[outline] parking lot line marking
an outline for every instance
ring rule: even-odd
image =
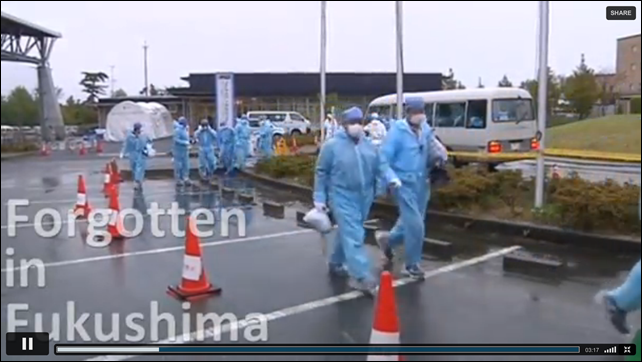
[[[301,314],[344,302],[361,298],[365,295],[360,292],[354,291],[351,292],[302,304],[272,312],[265,315],[265,319],[269,322]],[[195,342],[198,335],[204,336],[206,340],[218,340],[219,336],[225,333],[234,332],[252,325],[260,323],[258,319],[245,319],[238,322],[230,323],[220,326],[216,326],[201,331],[197,331],[161,341],[152,344],[156,345],[165,344],[173,344],[177,345]],[[425,274],[426,279],[434,278],[441,275],[485,262],[505,255],[521,249],[521,246],[514,246],[463,261],[455,263],[430,271]],[[111,361],[118,362],[138,357],[133,355],[105,355],[87,359],[84,361],[98,362]],[[393,285],[396,288],[417,282],[415,279],[407,278],[395,281]]]
[[[47,268],[59,267],[73,265],[125,258],[129,257],[151,255],[173,252],[184,250],[184,246],[178,246],[176,247],[172,247],[146,250],[112,255],[64,261],[48,263],[44,263],[44,267]],[[257,236],[239,238],[227,240],[220,240],[202,243],[201,244],[202,248],[223,246],[228,245],[237,244],[265,239],[273,239],[310,233],[315,232],[314,230],[308,229],[301,230],[297,230]],[[2,269],[1,272],[5,273],[9,271],[20,271],[18,270],[28,269],[24,267],[17,267],[10,269]]]

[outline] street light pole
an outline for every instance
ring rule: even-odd
[[[548,80],[548,58],[549,26],[549,1],[539,1],[539,35],[538,46],[539,50],[538,69],[539,73],[538,78],[538,131],[540,146],[538,152],[537,163],[535,205],[535,209],[541,209],[544,205],[545,173],[545,149],[547,116]]]
[[[148,97],[150,93],[149,89],[148,74],[148,48],[149,48],[145,40],[143,47],[144,53],[144,76],[145,88],[144,88],[146,97],[147,95]]]
[[[112,98],[113,98],[115,94],[115,90],[114,88],[115,84],[114,73],[115,66],[111,64],[110,69],[110,93]]]
[[[404,99],[403,92],[404,88],[403,83],[403,1],[395,1],[396,9],[396,48],[397,86],[397,119],[403,119],[403,109]]]
[[[327,46],[327,1],[321,1],[321,26],[320,37],[321,35],[320,44],[320,116],[320,126],[321,136],[320,141],[323,142],[325,138],[325,132],[324,125],[326,102],[326,78]]]

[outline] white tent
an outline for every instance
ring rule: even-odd
[[[171,114],[163,105],[156,103],[146,103],[125,101],[118,104],[112,108],[107,117],[105,139],[111,142],[121,142],[125,140],[128,134],[133,128],[134,124],[138,122],[142,124],[142,133],[152,140],[160,139],[170,137],[173,133],[173,120]]]

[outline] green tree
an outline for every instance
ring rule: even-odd
[[[581,61],[579,65],[570,77],[568,77],[565,84],[564,93],[566,98],[569,102],[571,107],[580,119],[585,119],[590,115],[594,105],[600,97],[600,90],[596,82],[594,70],[587,66],[584,55],[582,53]]]
[[[40,114],[39,106],[37,101],[31,93],[24,87],[18,85],[2,102],[2,123],[4,124],[16,126],[35,126],[39,124]]]
[[[548,95],[547,100],[547,115],[550,117],[553,113],[553,111],[557,106],[561,97],[562,93],[561,87],[559,81],[559,77],[555,75],[551,68],[549,68],[548,83],[548,87],[547,91]],[[534,79],[530,79],[525,81],[520,84],[520,88],[528,90],[532,97],[534,101],[535,106],[537,106],[538,100],[538,81]]]
[[[117,90],[116,90],[113,95],[114,98],[124,98],[128,97],[128,95],[122,88]]]
[[[94,104],[98,102],[99,96],[107,94],[106,93],[107,86],[106,83],[110,76],[102,72],[82,72],[83,77],[79,84],[83,87],[82,93],[87,94],[86,102]]]
[[[444,90],[465,89],[465,87],[460,81],[456,80],[455,75],[452,68],[449,71],[448,75],[444,76],[442,76],[442,89]]]
[[[498,82],[498,87],[505,87],[509,88],[514,86],[513,85],[508,78],[507,75],[504,75],[502,79]]]
[[[94,108],[85,104],[81,101],[76,99],[71,95],[61,107],[61,108],[66,124],[73,125],[94,125],[98,123],[98,118],[97,113]]]

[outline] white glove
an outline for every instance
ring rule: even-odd
[[[391,182],[390,182],[389,186],[394,189],[397,189],[401,187],[402,185],[401,181],[398,179],[396,179]]]
[[[314,205],[315,209],[316,209],[321,212],[327,213],[328,211],[328,210],[327,206],[323,203],[319,203],[315,202]]]
[[[123,159],[124,158],[124,154],[122,152],[119,156],[120,159]]]

